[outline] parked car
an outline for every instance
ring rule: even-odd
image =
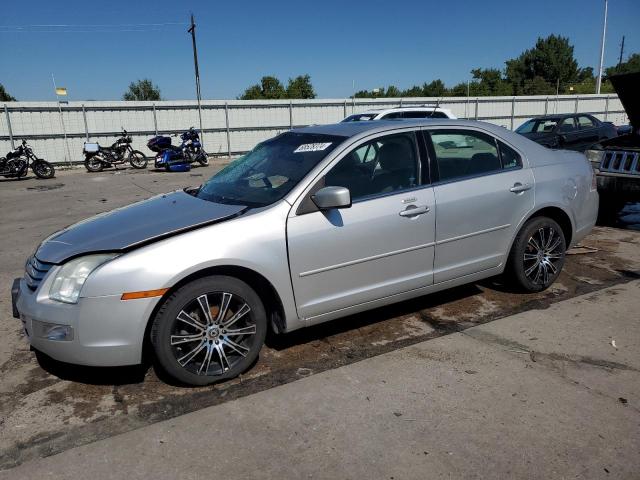
[[[45,239],[27,261],[25,277],[14,282],[11,301],[33,348],[61,361],[86,365],[109,366],[139,364],[148,340],[160,366],[172,377],[187,384],[201,385],[236,376],[250,367],[257,357],[268,329],[282,333],[505,273],[512,287],[535,293],[549,287],[561,273],[567,248],[584,238],[595,224],[598,200],[593,169],[581,153],[549,150],[501,127],[480,122],[442,119],[396,122],[352,122],[295,129],[264,142],[198,187],[161,195],[75,224]]]
[[[640,201],[640,105],[639,100],[640,72],[611,76],[610,79],[627,114],[631,127],[626,133],[616,137],[598,142],[590,147],[586,154],[595,169],[597,176],[598,190],[601,196],[601,209],[605,215],[620,210],[627,201]]]
[[[590,114],[563,114],[538,117],[529,120],[516,129],[516,132],[546,147],[558,149],[566,149],[580,151],[584,151],[593,144],[599,141],[617,136],[617,129],[611,122],[602,122]]]
[[[421,105],[423,106],[410,106],[393,108],[368,110],[364,112],[348,116],[341,122],[351,122],[377,120],[406,119],[439,118],[447,118],[454,119],[456,118],[449,109],[445,109],[435,106]]]

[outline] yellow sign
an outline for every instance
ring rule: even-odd
[[[56,95],[61,96],[66,96],[67,94],[67,89],[64,87],[57,87],[55,91],[56,91]]]

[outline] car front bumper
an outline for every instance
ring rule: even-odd
[[[603,173],[597,173],[597,185],[599,193],[606,195],[616,194],[616,195],[625,200],[634,201],[640,200],[640,176],[636,175],[618,175]]]
[[[74,364],[90,366],[118,366],[141,364],[145,329],[159,298],[140,299],[123,301],[119,295],[92,297],[81,297],[77,304],[67,304],[51,300],[38,289],[35,293],[29,290],[24,280],[16,279],[12,289],[12,304],[14,313],[22,322],[26,337],[33,348],[59,361]],[[37,335],[38,328],[42,323],[66,326],[71,333],[68,340],[56,340]]]

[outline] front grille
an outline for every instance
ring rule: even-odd
[[[42,262],[36,259],[34,255],[28,259],[25,268],[25,274],[24,278],[27,286],[31,291],[35,291],[48,271],[52,268],[53,264]]]
[[[605,152],[600,165],[600,171],[614,173],[619,173],[640,175],[640,152],[610,151],[605,151]]]

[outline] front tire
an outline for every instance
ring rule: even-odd
[[[198,152],[197,159],[198,163],[202,166],[207,166],[209,165],[209,161],[207,153],[202,149]]]
[[[267,327],[266,314],[261,299],[251,287],[239,279],[226,276],[209,276],[186,284],[165,300],[155,317],[151,331],[151,340],[158,363],[163,370],[173,378],[184,384],[200,386],[235,377],[249,368],[257,358],[265,338]]]
[[[523,226],[517,236],[510,253],[506,272],[521,290],[528,292],[539,292],[545,290],[557,279],[564,265],[566,249],[566,242],[564,234],[557,222],[548,217],[534,217]]]
[[[41,159],[39,159],[34,161],[32,168],[36,176],[41,179],[49,179],[55,177],[55,170],[54,166],[50,163]]]

